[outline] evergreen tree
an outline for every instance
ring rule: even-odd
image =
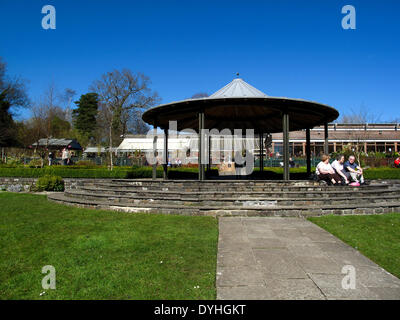
[[[96,123],[96,118],[98,110],[98,93],[88,93],[81,96],[79,100],[74,103],[79,107],[72,111],[73,119],[75,128],[77,129],[79,133],[89,138],[94,138],[97,124]]]
[[[15,134],[15,125],[9,110],[12,105],[6,100],[6,96],[4,92],[1,92],[0,95],[0,145],[1,147],[14,145],[16,143]]]

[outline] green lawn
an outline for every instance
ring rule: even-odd
[[[48,202],[45,196],[26,194],[0,193],[0,299],[216,299],[215,276],[218,232],[217,219],[210,217],[137,214],[75,208]],[[56,270],[56,290],[42,290],[41,282],[44,275],[41,271],[44,265],[53,265]],[[39,296],[42,291],[46,291],[45,295]]]
[[[400,278],[400,213],[392,213],[394,214],[373,215],[335,216],[331,215],[319,217],[312,217],[308,219],[318,225],[358,250],[363,254],[391,273]]]

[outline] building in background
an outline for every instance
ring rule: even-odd
[[[340,152],[345,146],[365,152],[377,152],[392,153],[400,151],[400,124],[340,124],[334,123],[328,125],[329,139],[329,152]],[[169,158],[181,158],[190,152],[197,157],[198,146],[197,135],[183,134],[180,133],[178,137],[168,139]],[[125,137],[121,144],[115,151],[119,154],[124,153],[145,152],[153,151],[153,140],[143,135],[130,135]],[[290,146],[290,155],[296,157],[301,157],[305,156],[306,140],[306,133],[304,129],[300,131],[292,131],[289,136]],[[318,157],[323,153],[324,147],[324,126],[310,129],[311,137],[311,152],[314,157]],[[278,157],[283,154],[283,144],[282,133],[272,133],[272,140],[265,149],[265,156]],[[212,137],[211,151],[219,150],[223,152],[233,149],[233,144],[244,140],[230,137]],[[250,151],[257,156],[260,148],[258,136],[252,143],[247,144],[253,146]],[[157,141],[157,150],[163,150],[163,136],[161,133]]]
[[[82,148],[78,141],[74,139],[63,139],[43,138],[36,142],[31,145],[30,148],[44,148],[48,150],[54,150],[59,151],[63,149],[64,148],[71,150],[81,151],[83,149]]]
[[[329,152],[340,152],[344,146],[348,146],[353,149],[357,148],[361,151],[366,152],[376,152],[393,153],[399,151],[400,137],[400,124],[328,124],[329,140]],[[292,156],[301,156],[305,155],[306,141],[306,135],[305,130],[290,132],[290,152]],[[324,151],[324,126],[316,127],[310,130],[311,138],[311,153],[315,156],[319,156]],[[272,144],[270,150],[273,154],[282,153],[282,145],[283,141],[282,137],[282,133],[274,133],[272,136]]]

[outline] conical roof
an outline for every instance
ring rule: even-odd
[[[247,97],[264,98],[269,96],[239,78],[237,78],[213,94],[208,97],[209,99],[222,98],[230,98]]]
[[[335,120],[340,114],[335,109],[327,105],[301,99],[268,96],[239,78],[237,78],[224,87],[208,97],[178,101],[160,105],[145,111],[142,116],[144,121],[162,129],[168,129],[171,121],[177,121],[176,130],[180,131],[190,129],[198,130],[199,124],[199,112],[204,112],[204,128],[222,130],[227,129],[231,130],[240,129],[244,130],[253,128],[256,133],[269,132],[269,133],[282,132],[283,128],[282,114],[283,110],[289,114],[289,130],[292,131],[310,128]]]

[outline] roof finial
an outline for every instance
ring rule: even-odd
[[[237,78],[239,78],[239,72],[236,73]]]

